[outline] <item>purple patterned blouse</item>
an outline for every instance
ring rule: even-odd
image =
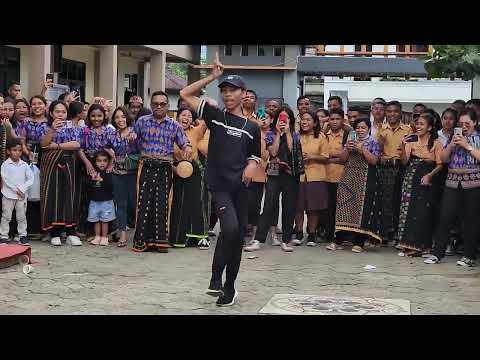
[[[381,148],[379,144],[374,138],[374,137],[370,135],[364,140],[363,145],[363,147],[368,150],[371,154],[377,157],[379,157],[382,153]]]
[[[57,131],[53,137],[52,142],[59,144],[75,141],[81,144],[82,130],[82,129],[74,127],[70,128],[65,127]],[[41,137],[45,136],[50,127],[48,126],[42,128],[42,130]]]
[[[17,136],[26,142],[26,144],[33,145],[39,145],[41,137],[45,134],[48,129],[48,124],[46,121],[40,122],[36,122],[30,119],[29,120],[21,123],[17,123],[16,132]]]
[[[177,122],[167,116],[161,123],[157,122],[152,113],[141,117],[135,122],[134,130],[137,135],[137,142],[139,150],[143,156],[173,158],[174,146],[175,142],[180,148],[183,148],[185,144],[189,144],[189,141],[181,125]]]
[[[115,132],[112,128],[104,126],[101,127],[101,132],[98,134],[96,130],[92,128],[82,128],[81,130],[83,134],[81,144],[81,148],[87,155],[92,156],[98,151],[107,148],[111,148],[111,140]]]
[[[450,157],[449,168],[452,169],[474,169],[479,167],[479,165],[475,158],[469,154],[466,150],[462,148],[457,146],[452,152]],[[471,135],[466,137],[469,144],[475,149],[480,149],[480,133],[476,131]],[[451,143],[451,139],[446,142],[444,149]]]
[[[121,137],[120,132],[116,131],[111,134],[110,139],[110,143],[113,150],[116,156],[124,156],[130,154],[138,153],[138,149],[136,141],[131,143],[126,139]],[[128,129],[134,133],[132,126]]]

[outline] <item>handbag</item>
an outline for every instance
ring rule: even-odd
[[[138,164],[140,157],[140,155],[138,154],[128,154],[125,159],[124,166],[125,170],[128,171],[133,171],[138,169]]]
[[[34,181],[32,185],[28,188],[27,193],[27,197],[28,201],[40,201],[40,171],[39,169],[36,165],[33,164],[29,165],[32,172],[34,176]]]

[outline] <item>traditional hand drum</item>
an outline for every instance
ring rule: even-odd
[[[177,168],[177,175],[182,178],[187,178],[191,176],[193,172],[193,166],[191,162],[187,160],[182,160],[178,163]]]

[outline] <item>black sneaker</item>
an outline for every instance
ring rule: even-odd
[[[469,267],[471,267],[475,265],[474,261],[465,257],[462,257],[456,264],[460,266]]]
[[[0,244],[8,244],[9,242],[9,238],[0,238]]]
[[[223,295],[219,297],[216,303],[217,306],[231,306],[234,304],[235,300],[238,295],[238,293],[236,290],[232,292],[228,292]]]
[[[208,295],[216,297],[223,296],[224,292],[224,290],[221,281],[219,282],[215,282],[212,280],[211,279],[210,285],[206,292]]]
[[[19,239],[19,243],[22,245],[26,246],[30,246],[30,244],[27,236],[21,236]]]

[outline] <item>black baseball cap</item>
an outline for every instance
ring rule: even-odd
[[[238,88],[245,89],[246,89],[246,86],[244,81],[242,77],[238,75],[228,75],[220,81],[218,87],[221,88],[227,85],[230,85]]]

